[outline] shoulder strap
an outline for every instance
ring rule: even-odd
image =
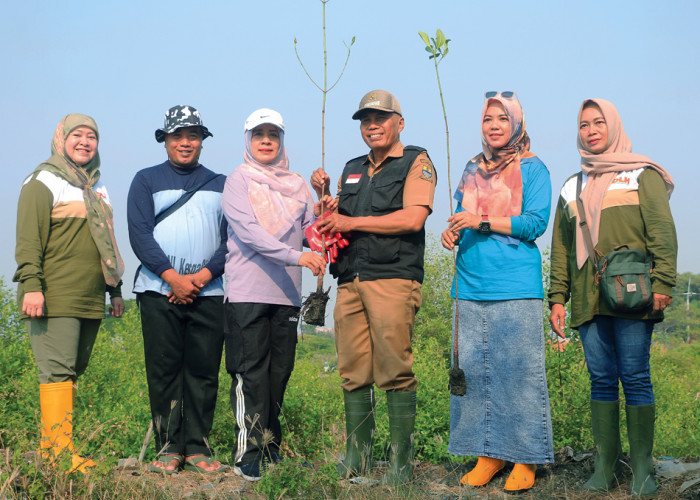
[[[411,145],[406,145],[408,146],[404,146],[404,150],[416,151],[419,153],[425,151],[427,152],[428,151],[424,148],[419,146]]]
[[[154,226],[161,222],[181,207],[198,191],[220,174],[215,173],[210,174],[204,181],[187,190],[178,200],[169,207],[156,215]]]
[[[584,207],[580,197],[582,186],[582,172],[579,172],[577,178],[576,195],[576,199],[578,215],[578,223],[582,231],[585,246],[588,253],[588,258],[594,267],[594,271],[597,270],[597,257],[586,218]]]

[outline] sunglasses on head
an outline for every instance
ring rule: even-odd
[[[492,98],[496,97],[500,95],[502,97],[507,99],[511,99],[515,97],[516,93],[512,91],[505,91],[501,92],[497,91],[489,91],[484,94],[484,95],[486,99]]]

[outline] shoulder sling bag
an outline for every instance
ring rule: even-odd
[[[650,276],[653,271],[651,259],[643,252],[639,250],[630,250],[627,245],[620,245],[604,256],[594,248],[583,205],[580,199],[582,184],[582,171],[577,176],[576,198],[578,217],[578,223],[581,228],[587,253],[594,270],[596,283],[599,287],[600,293],[608,309],[614,312],[625,313],[641,312],[650,307],[653,301]]]

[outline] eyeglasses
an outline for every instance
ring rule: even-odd
[[[509,99],[517,98],[517,94],[515,92],[511,91],[505,91],[501,92],[497,91],[489,91],[484,93],[484,95],[486,99],[493,98],[499,96],[499,95],[504,98]]]

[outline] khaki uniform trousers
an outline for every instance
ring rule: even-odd
[[[417,382],[412,369],[413,355],[411,344],[415,317],[421,305],[421,285],[417,281],[405,279],[382,279],[371,281],[361,281],[356,277],[353,281],[339,285],[334,313],[335,323],[335,334],[339,374],[343,379],[342,388],[351,391],[374,384],[383,391],[416,391]]]

